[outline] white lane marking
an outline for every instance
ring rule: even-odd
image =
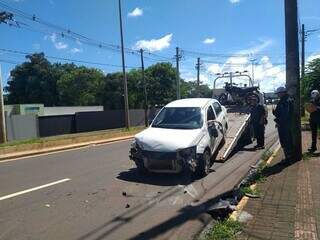
[[[0,201],[15,197],[20,195],[24,194],[41,189],[48,187],[65,182],[72,180],[70,178],[66,178],[64,179],[50,183],[36,187],[28,189],[18,192],[4,196],[0,197]]]

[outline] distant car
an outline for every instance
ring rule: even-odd
[[[223,143],[228,125],[227,112],[225,107],[221,105],[217,100],[206,98],[195,98],[193,99],[186,99],[173,101],[167,105],[157,114],[150,127],[136,135],[130,150],[130,159],[134,161],[139,171],[143,173],[149,172],[165,172],[178,173],[187,169],[200,176],[207,175],[212,164],[212,156],[219,150],[219,145]]]

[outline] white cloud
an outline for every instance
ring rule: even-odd
[[[136,49],[143,49],[147,50],[151,52],[160,51],[164,49],[169,47],[172,39],[173,34],[171,33],[172,34],[167,34],[167,35],[159,39],[143,40],[141,40],[137,41],[134,47]]]
[[[77,48],[72,48],[70,51],[73,53],[79,53],[83,52],[83,49]]]
[[[68,44],[61,42],[55,42],[54,45],[56,49],[60,50],[68,48]]]
[[[143,9],[142,9],[138,7],[136,7],[133,11],[128,13],[128,17],[136,17],[144,15],[143,14]]]
[[[207,67],[207,71],[212,74],[220,73],[221,71],[222,70],[220,65],[218,64],[211,64]]]
[[[82,45],[82,42],[78,39],[76,39],[76,44],[80,46]]]
[[[320,58],[320,53],[315,53],[313,54],[307,58],[307,63],[308,63],[318,58]]]
[[[203,43],[206,44],[212,44],[217,40],[214,38],[207,38],[203,40]]]
[[[53,44],[55,48],[59,50],[66,49],[68,48],[68,44],[65,43],[61,41],[57,41],[57,35],[58,34],[54,33],[49,36],[45,36],[44,39],[45,40],[50,39],[50,40]]]
[[[241,1],[239,0],[229,0],[229,2],[233,4],[238,3]]]

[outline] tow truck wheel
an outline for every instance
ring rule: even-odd
[[[136,160],[135,163],[137,167],[138,173],[144,175],[148,173],[148,169],[144,166],[143,160]]]
[[[208,150],[207,150],[203,153],[202,157],[199,160],[199,164],[196,170],[196,175],[200,177],[204,177],[209,174],[211,165],[211,158],[210,154]]]

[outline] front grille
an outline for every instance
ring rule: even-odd
[[[143,151],[143,155],[146,159],[147,161],[147,165],[149,169],[160,170],[175,170],[176,166],[175,167],[176,156],[176,152],[159,152],[147,151]]]
[[[172,159],[170,160],[176,159],[176,152],[163,152],[147,151],[143,151],[143,155],[148,158],[156,160],[163,160]]]

